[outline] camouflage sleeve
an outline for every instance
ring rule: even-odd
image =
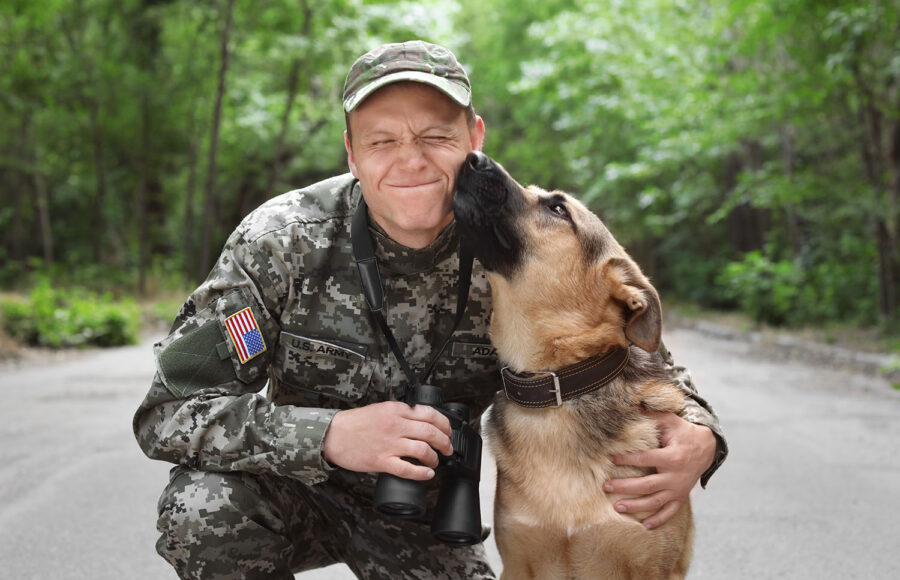
[[[680,414],[682,418],[693,423],[706,426],[714,433],[717,442],[716,451],[712,464],[700,478],[701,485],[704,489],[712,476],[725,460],[728,454],[728,447],[718,418],[710,404],[699,394],[693,382],[689,371],[683,366],[675,365],[673,357],[664,344],[661,341],[659,351],[677,383],[687,396],[684,408]]]
[[[248,244],[237,230],[229,239],[217,263],[207,280],[192,294],[179,314],[169,336],[155,346],[157,372],[147,395],[134,416],[133,427],[139,445],[148,456],[200,470],[270,472],[312,483],[324,480],[329,467],[322,456],[322,441],[335,411],[286,405],[276,406],[259,392],[265,386],[270,353],[278,336],[282,297],[287,294],[290,282],[288,267],[279,260],[277,251],[260,243]],[[242,312],[249,313],[259,334],[242,346],[232,337],[228,319]]]

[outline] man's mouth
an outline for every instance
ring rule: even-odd
[[[391,183],[385,184],[389,187],[397,189],[406,189],[410,190],[427,187],[433,186],[442,182],[439,178],[434,180],[414,183]]]

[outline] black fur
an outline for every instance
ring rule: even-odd
[[[459,173],[454,201],[454,212],[459,228],[462,242],[473,248],[478,259],[487,270],[497,272],[506,277],[513,274],[525,250],[525,241],[515,227],[516,217],[524,208],[520,185],[510,178],[503,168],[485,155],[471,152]]]

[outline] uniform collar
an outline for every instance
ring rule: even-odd
[[[387,276],[417,274],[433,270],[437,265],[450,257],[458,249],[459,241],[458,232],[455,219],[443,229],[434,241],[426,247],[419,249],[409,248],[393,240],[374,219],[370,211],[368,221],[375,247],[375,254],[382,273]],[[358,181],[354,188],[359,192],[360,188]]]
[[[376,257],[383,273],[388,276],[414,274],[431,271],[440,263],[447,259],[457,250],[459,242],[458,233],[455,220],[445,227],[433,242],[424,248],[418,249],[409,248],[391,239],[370,215],[369,220],[370,228],[375,245]]]

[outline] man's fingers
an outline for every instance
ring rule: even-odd
[[[403,435],[408,438],[426,443],[431,447],[439,451],[444,455],[448,455],[452,454],[452,446],[450,438],[446,433],[431,423],[422,421],[409,421],[405,426]]]
[[[615,510],[620,513],[627,513],[631,514],[648,512],[654,514],[660,510],[668,503],[670,503],[671,498],[670,494],[665,491],[661,491],[637,498],[617,501],[614,506]]]
[[[404,435],[409,438],[423,441],[447,457],[453,453],[450,437],[451,433],[451,427],[448,418],[432,408],[425,405],[418,405],[409,408],[410,412],[406,417],[409,421],[404,430]]]
[[[652,474],[646,476],[630,478],[614,479],[607,481],[604,485],[604,491],[614,494],[642,496],[651,494],[661,489],[660,483],[660,476],[656,474]]]
[[[432,468],[438,465],[438,454],[451,455],[452,451],[450,421],[438,411],[426,405],[410,406],[398,401],[388,401],[354,409],[342,410],[335,414],[323,443],[323,453],[326,460],[343,468],[359,472],[380,471],[411,479],[424,480],[433,477]],[[423,465],[413,465],[402,457],[408,457]]]
[[[430,467],[422,465],[416,465],[404,459],[397,457],[390,457],[386,462],[382,471],[396,476],[405,479],[421,481],[432,479],[435,474],[434,470]]]
[[[614,464],[621,466],[650,467],[658,467],[661,463],[660,459],[664,456],[661,449],[652,449],[650,450],[638,451],[614,455],[612,458]]]
[[[682,504],[682,501],[674,500],[665,504],[662,509],[653,515],[643,520],[642,523],[646,529],[651,530],[660,526],[673,517],[677,512]]]
[[[437,452],[428,444],[422,441],[409,439],[411,440],[406,440],[407,450],[401,454],[405,457],[415,459],[424,465],[432,468],[436,468],[439,462]]]
[[[427,405],[415,405],[411,407],[407,405],[408,413],[406,417],[413,420],[426,422],[433,425],[449,437],[451,433],[451,426],[448,418],[433,408]]]

